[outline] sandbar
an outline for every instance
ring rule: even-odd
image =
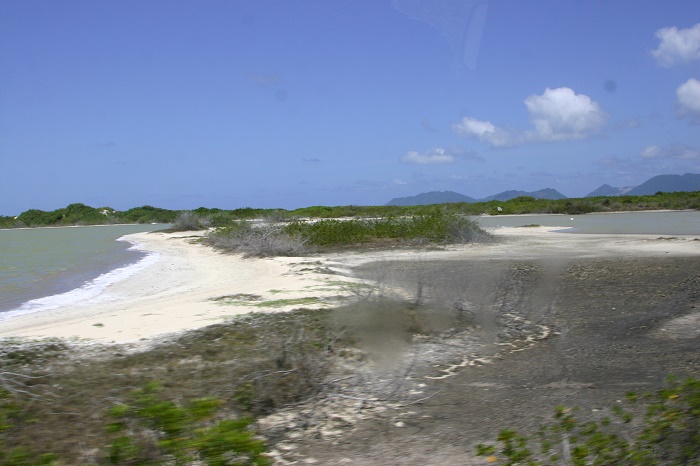
[[[100,296],[79,304],[16,316],[0,321],[0,337],[61,338],[108,343],[146,342],[225,321],[250,312],[279,312],[297,308],[330,307],[351,298],[348,288],[359,281],[352,273],[352,268],[370,262],[404,260],[528,260],[566,258],[700,256],[700,236],[678,236],[562,233],[555,227],[494,228],[495,242],[437,247],[397,248],[319,253],[301,257],[247,258],[238,254],[224,253],[197,242],[204,232],[167,233],[159,232],[127,235],[128,240],[139,244],[142,249],[160,254],[153,264],[132,276],[108,286]]]

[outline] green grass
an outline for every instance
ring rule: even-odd
[[[322,304],[326,304],[320,297],[310,297],[270,300],[263,301],[261,296],[257,295],[241,294],[222,296],[211,300],[223,305],[240,306],[252,306],[262,308],[278,308],[288,306],[304,306]]]
[[[227,295],[209,299],[221,304],[233,304],[237,305],[244,304],[249,304],[253,303],[262,299],[260,295],[241,293],[237,294]]]

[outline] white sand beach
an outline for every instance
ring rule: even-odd
[[[204,232],[180,233],[140,233],[127,236],[129,241],[138,243],[143,250],[156,252],[160,255],[150,266],[123,280],[109,285],[100,296],[79,304],[19,315],[0,321],[0,336],[53,337],[77,338],[120,343],[137,341],[160,335],[207,326],[238,314],[254,311],[283,311],[300,305],[283,305],[285,300],[292,302],[305,298],[319,298],[303,305],[310,307],[324,305],[314,301],[331,300],[342,291],[340,279],[321,270],[316,258],[272,258],[268,259],[244,258],[239,255],[221,253],[207,246],[192,242]],[[234,296],[230,300],[215,300],[224,296]],[[267,303],[271,306],[254,306]]]
[[[502,240],[491,244],[473,244],[449,246],[444,248],[379,250],[317,254],[304,257],[244,258],[236,254],[225,254],[193,241],[204,232],[168,233],[141,233],[128,236],[129,240],[140,244],[144,250],[160,253],[159,258],[150,266],[132,276],[108,286],[99,297],[79,304],[16,316],[0,321],[0,337],[63,337],[110,343],[138,342],[165,335],[206,326],[252,311],[277,312],[302,307],[320,307],[338,304],[338,298],[347,295],[347,284],[355,280],[350,274],[350,267],[371,261],[436,259],[445,260],[523,260],[561,258],[689,256],[700,256],[700,236],[665,237],[657,235],[602,235],[558,233],[551,227],[499,228],[492,232]]]

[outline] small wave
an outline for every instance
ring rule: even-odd
[[[116,241],[125,241],[133,243],[127,250],[143,251],[147,254],[137,262],[104,273],[92,280],[88,281],[81,287],[62,293],[35,299],[26,302],[16,309],[0,313],[0,321],[19,315],[50,310],[70,305],[102,302],[110,299],[103,294],[104,290],[111,285],[132,276],[156,263],[160,257],[160,253],[145,250],[143,246],[124,237],[120,237]]]

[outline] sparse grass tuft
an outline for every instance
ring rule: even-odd
[[[316,305],[323,304],[328,304],[320,298],[316,297],[305,297],[301,298],[284,299],[265,301],[259,302],[254,304],[255,307],[260,307],[279,308],[287,306],[303,306]]]

